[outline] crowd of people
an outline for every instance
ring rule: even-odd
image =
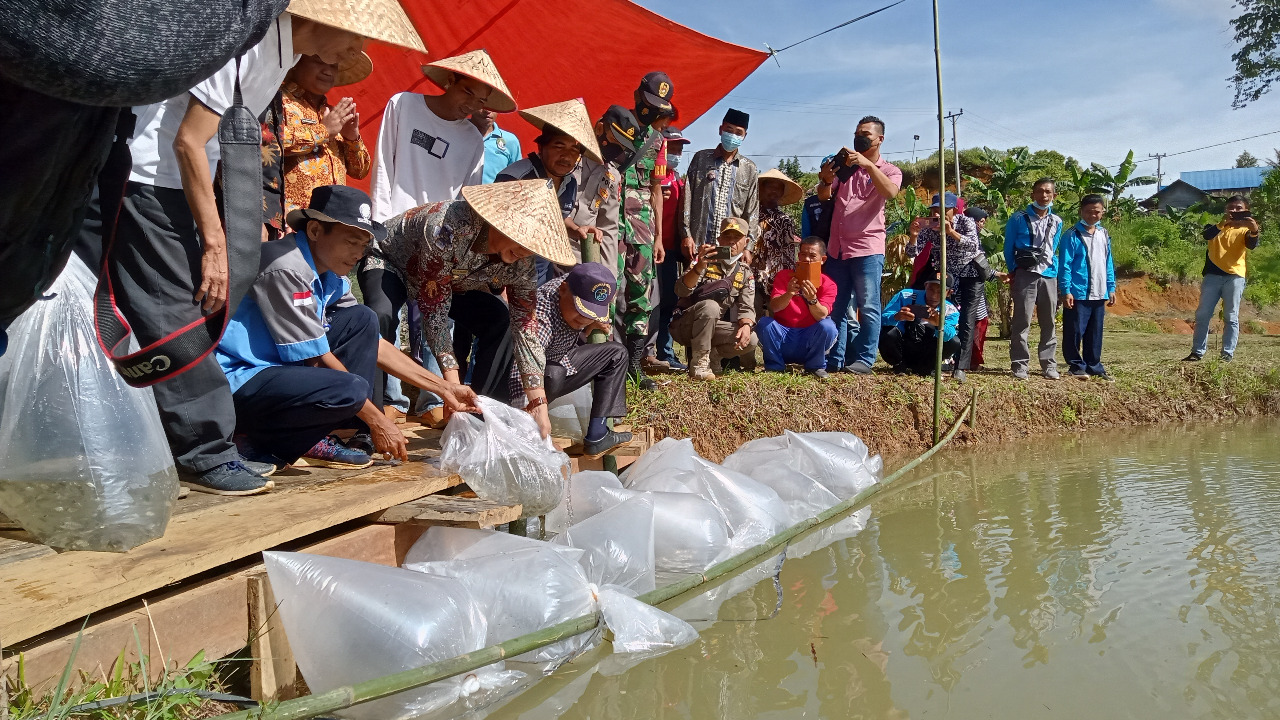
[[[1054,182],[1036,182],[1030,204],[1007,221],[1004,254],[1009,273],[992,271],[978,239],[987,215],[947,192],[934,196],[931,216],[910,223],[908,253],[916,259],[911,285],[882,304],[887,202],[901,192],[902,172],[880,155],[886,124],[873,116],[857,123],[852,146],[824,160],[813,194],[776,169],[763,172],[742,152],[751,117],[731,108],[722,118],[717,146],[695,152],[681,173],[687,141],[676,127],[675,85],[661,70],[640,77],[632,97],[593,118],[578,99],[518,110],[498,68],[483,49],[422,66],[441,93],[396,93],[386,105],[374,153],[363,142],[356,102],[328,94],[373,72],[361,35],[303,11],[281,13],[258,45],[179,97],[133,110],[132,168],[106,262],[117,307],[145,347],[198,323],[228,303],[228,219],[220,215],[219,193],[229,193],[214,136],[227,109],[243,104],[262,121],[262,247],[257,273],[215,350],[187,371],[156,385],[155,399],[180,474],[192,487],[217,494],[255,494],[271,489],[270,474],[304,457],[309,465],[367,467],[375,453],[406,460],[406,441],[395,420],[413,414],[434,425],[454,412],[474,411],[478,393],[522,406],[547,436],[549,403],[587,385],[594,391],[583,453],[597,456],[630,439],[609,422],[625,415],[628,377],[646,391],[655,372],[685,372],[694,380],[712,380],[728,368],[755,369],[758,349],[766,372],[786,372],[790,363],[821,379],[834,372],[870,375],[879,355],[898,371],[932,373],[939,332],[955,379],[982,362],[988,281],[1010,282],[1014,313],[1010,363],[1015,378],[1028,377],[1028,329],[1034,311],[1040,326],[1039,361],[1044,376],[1057,379],[1055,322],[1059,297],[1064,304],[1063,350],[1072,374],[1109,377],[1101,359],[1102,319],[1116,295],[1102,197],[1085,196],[1070,230],[1054,211]],[[1255,244],[1259,228],[1235,199],[1223,224],[1213,229],[1192,360],[1202,357],[1213,303],[1223,298],[1232,329],[1243,283],[1244,248]],[[111,228],[85,223],[84,251],[100,248]],[[511,126],[524,121],[539,133],[526,156]],[[784,208],[803,203],[800,228]],[[1236,336],[1229,328],[1222,351],[1229,359]],[[370,195],[346,184],[368,177]],[[402,382],[419,390],[412,406]],[[938,272],[945,242],[948,272]]]

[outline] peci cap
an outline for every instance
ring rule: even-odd
[[[749,122],[749,114],[745,112],[731,108],[727,110],[722,122],[747,129]]]
[[[312,190],[308,207],[293,210],[286,216],[286,223],[296,231],[303,231],[307,220],[316,220],[322,222],[335,222],[368,232],[379,242],[387,237],[387,231],[383,224],[371,220],[371,202],[369,196],[358,188],[342,185],[326,185],[317,187]]]
[[[727,217],[722,221],[719,234],[723,235],[727,233],[735,233],[740,236],[744,236],[748,235],[747,227],[747,223],[744,219],[736,217]]]
[[[602,263],[590,262],[575,265],[567,275],[564,282],[573,297],[575,309],[585,317],[598,321],[607,320],[617,289],[617,281],[612,273]]]

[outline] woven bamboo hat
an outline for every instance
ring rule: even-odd
[[[365,37],[425,53],[427,48],[398,0],[291,0],[288,10],[291,14],[326,25],[355,33]]]
[[[786,189],[780,202],[780,206],[790,205],[801,201],[804,197],[804,192],[801,186],[781,171],[775,168],[761,173],[758,177],[758,182],[762,182],[766,180],[774,180],[781,181],[784,185]]]
[[[493,89],[486,107],[496,112],[513,112],[516,108],[516,104],[510,92],[487,51],[482,48],[465,54],[435,61],[422,66],[423,73],[438,86],[445,89],[450,81],[449,73],[456,73],[481,81]]]
[[[574,265],[578,261],[571,247],[557,196],[547,180],[524,180],[462,187],[462,197],[483,220],[516,243],[545,259],[560,265]]]
[[[365,79],[372,73],[373,65],[371,58],[363,51],[348,60],[339,64],[334,85],[336,87],[349,85],[357,83]]]
[[[562,102],[528,108],[519,112],[522,117],[539,130],[543,130],[545,125],[549,125],[567,134],[585,147],[587,156],[597,163],[602,163],[600,151],[591,120],[585,105],[580,98]]]

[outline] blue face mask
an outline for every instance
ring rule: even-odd
[[[677,154],[668,154],[667,159],[667,165],[670,171],[676,171],[680,167],[681,155]]]
[[[722,148],[727,152],[733,152],[737,151],[744,141],[744,136],[740,136],[723,130],[720,134]]]
[[[1037,202],[1033,200],[1031,204],[1038,210],[1050,210],[1052,207],[1052,202],[1044,205],[1042,205]]]

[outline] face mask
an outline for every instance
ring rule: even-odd
[[[667,159],[668,168],[672,171],[676,171],[680,167],[681,155],[676,155],[668,154]]]
[[[1047,204],[1043,205],[1033,200],[1032,203],[1033,207],[1039,210],[1044,210],[1046,211],[1052,209],[1052,202]]]
[[[1090,222],[1086,220],[1082,222],[1088,227],[1092,229],[1097,227],[1100,221]]]
[[[854,137],[854,150],[860,153],[864,153],[871,149],[872,145],[872,141],[869,137],[860,135]]]
[[[736,152],[743,142],[744,136],[739,136],[722,130],[721,135],[721,147],[727,152]]]

